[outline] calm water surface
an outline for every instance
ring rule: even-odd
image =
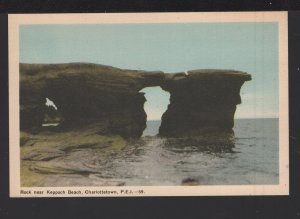
[[[127,185],[178,185],[187,179],[191,179],[202,185],[221,185],[228,184],[232,185],[251,184],[278,184],[278,175],[279,171],[278,162],[279,159],[278,154],[279,150],[278,143],[278,119],[236,119],[234,129],[235,135],[233,147],[227,148],[220,142],[210,149],[207,145],[201,145],[193,144],[188,142],[179,144],[175,140],[171,142],[166,139],[153,136],[149,138],[149,135],[155,135],[158,131],[160,121],[150,121],[141,142],[132,142],[132,147],[128,147],[120,153],[116,154],[107,162],[105,166],[99,167],[100,174],[96,177],[114,179],[122,181]]]

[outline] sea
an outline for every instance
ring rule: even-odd
[[[279,141],[278,118],[266,118],[264,119],[236,119],[234,127],[234,143],[229,150],[216,150],[216,147],[223,147],[222,143],[211,148],[204,145],[177,144],[175,139],[171,144],[166,138],[156,136],[160,125],[161,121],[148,121],[146,130],[144,131],[142,139],[143,144],[136,144],[132,147],[128,147],[120,153],[116,154],[109,162],[102,171],[102,176],[121,180],[127,185],[182,185],[186,183],[194,183],[202,185],[252,185],[263,184],[270,185],[279,183]]]
[[[117,137],[106,137],[95,134],[89,139],[90,134],[94,132],[93,128],[81,131],[78,138],[72,135],[77,132],[66,133],[46,132],[32,137],[26,141],[29,146],[22,146],[22,168],[32,171],[31,176],[29,171],[23,171],[23,183],[28,186],[111,186],[115,185],[138,186],[206,185],[275,185],[279,183],[279,140],[278,119],[235,119],[234,133],[226,134],[218,133],[184,138],[180,137],[170,138],[161,137],[157,135],[161,121],[149,121],[142,137],[138,139],[127,139],[124,147],[120,147],[116,144],[111,144],[111,148],[106,146],[106,141],[125,142]],[[99,145],[92,140],[96,138],[100,139]],[[48,139],[47,144],[43,139]],[[86,143],[87,139],[91,140]]]

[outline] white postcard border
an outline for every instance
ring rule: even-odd
[[[195,12],[191,13],[133,13],[71,14],[9,14],[9,134],[10,195],[13,197],[101,197],[111,196],[115,197],[122,196],[209,196],[246,195],[289,195],[289,172],[288,103],[288,55],[287,12]],[[198,22],[278,22],[279,34],[279,109],[279,185],[210,185],[188,186],[138,186],[106,187],[21,187],[20,182],[20,157],[19,96],[19,25],[26,24],[95,24],[104,23],[108,24],[119,23],[195,23]]]

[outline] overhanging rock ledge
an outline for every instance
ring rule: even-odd
[[[50,113],[45,104],[46,97],[52,100],[58,108],[56,119],[53,115],[54,121],[61,121],[58,131],[73,129],[91,124],[97,124],[100,134],[116,134],[126,138],[141,136],[146,126],[146,114],[143,107],[145,100],[144,94],[138,91],[146,87],[159,86],[170,93],[170,103],[167,110],[163,115],[159,135],[165,136],[199,135],[205,130],[232,130],[236,105],[241,103],[240,89],[244,82],[251,80],[251,75],[244,72],[229,70],[195,70],[184,73],[174,73],[166,74],[160,71],[126,70],[103,65],[86,63],[70,63],[66,64],[20,64],[20,124],[21,130],[38,132],[42,129],[41,125],[45,119],[45,115]]]

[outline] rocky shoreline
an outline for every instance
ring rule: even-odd
[[[164,143],[166,147],[170,144],[181,144],[204,145],[212,150],[230,150],[234,144],[234,135],[232,130],[236,105],[241,103],[240,89],[244,82],[251,80],[251,75],[244,72],[229,70],[196,70],[178,73],[166,73],[159,71],[154,71],[127,70],[101,65],[85,63],[71,63],[67,64],[20,64],[20,121],[21,135],[20,139],[21,157],[21,186],[105,186],[109,185],[118,186],[125,185],[123,181],[110,176],[102,177],[100,168],[109,168],[108,163],[117,154],[129,147],[133,147],[143,144],[142,134],[146,126],[147,116],[143,107],[146,100],[141,90],[146,87],[159,86],[170,93],[170,103],[167,110],[163,115],[158,137],[167,138]],[[192,179],[182,180],[182,184],[196,184]],[[45,98],[48,105],[53,105],[55,109],[45,106]]]

